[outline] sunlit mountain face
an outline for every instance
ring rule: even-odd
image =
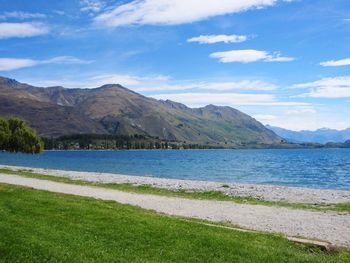
[[[62,87],[57,87],[42,88],[20,83],[14,80],[0,77],[0,115],[7,116],[15,115],[24,118],[44,137],[56,137],[64,135],[79,134],[144,135],[155,137],[169,141],[187,142],[205,145],[209,144],[232,145],[246,143],[257,144],[262,143],[267,144],[280,143],[282,139],[253,118],[231,107],[209,105],[201,108],[190,108],[182,104],[168,100],[164,101],[157,100],[143,96],[119,85],[106,85],[93,89],[66,89]]]

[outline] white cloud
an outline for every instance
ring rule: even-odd
[[[160,83],[157,85],[150,86],[146,85],[133,89],[139,92],[144,91],[164,91],[185,90],[197,89],[204,90],[215,90],[219,91],[232,90],[248,90],[255,91],[253,90],[265,91],[269,91],[277,89],[277,86],[273,84],[258,80],[242,80],[244,81],[226,82],[195,82],[179,84]]]
[[[6,58],[0,58],[0,71],[8,71],[21,68],[29,67],[33,66],[37,64],[37,61],[30,59],[24,59]]]
[[[193,37],[187,40],[189,42],[197,42],[201,44],[212,44],[221,42],[228,43],[238,43],[243,42],[247,40],[247,36],[241,35],[201,35],[197,37]]]
[[[292,101],[288,102],[276,101],[277,102],[273,102],[262,104],[257,104],[255,105],[268,106],[272,106],[285,107],[289,107],[304,106],[308,106],[311,104],[304,102],[296,102]]]
[[[309,92],[299,95],[299,97],[303,97],[324,98],[350,98],[350,76],[338,76],[340,77],[326,78],[312,82],[304,83],[293,85],[292,88],[309,88],[310,90]]]
[[[95,61],[88,60],[84,60],[71,56],[59,56],[57,57],[56,57],[46,60],[39,61],[39,63],[46,64],[89,64]]]
[[[350,87],[345,88],[339,87],[322,87],[315,89],[307,93],[300,95],[300,97],[304,97],[323,98],[334,98],[332,99],[341,98],[350,98]]]
[[[272,55],[268,55],[264,61],[269,62],[288,62],[293,61],[296,59],[293,57],[286,57],[280,56],[282,55],[278,52],[277,52]]]
[[[91,61],[87,61],[83,60],[70,56],[62,56],[60,57],[56,57],[46,60],[37,60],[22,58],[0,58],[0,71],[9,71],[22,68],[30,67],[42,64],[84,64],[91,63]]]
[[[0,15],[0,19],[12,19],[10,18],[19,19],[39,19],[46,18],[46,15],[41,13],[32,13],[17,11],[13,11],[15,12],[4,12],[1,14]]]
[[[292,88],[301,88],[320,87],[350,87],[350,76],[336,76],[338,77],[323,78],[319,80],[312,82],[302,83],[293,85]]]
[[[313,114],[317,112],[315,109],[311,108],[303,108],[299,109],[295,109],[289,110],[286,112],[286,114],[291,115],[300,115],[309,114]]]
[[[197,92],[195,93],[189,93],[167,94],[162,94],[152,95],[153,98],[158,99],[166,100],[167,99],[183,103],[191,107],[195,107],[204,106],[210,104],[235,107],[237,106],[248,105],[252,106],[256,105],[267,106],[297,106],[308,105],[307,103],[291,102],[278,102],[274,94],[254,94],[232,93],[203,93]]]
[[[268,91],[277,89],[277,86],[273,84],[258,80],[242,80],[244,81],[228,82],[213,82],[201,83],[201,84],[197,86],[202,89],[224,90],[230,90],[234,89],[239,90],[253,90]]]
[[[326,127],[334,129],[342,130],[350,127],[350,121],[344,121],[342,116],[338,116],[334,115],[331,117],[327,115],[320,114],[318,115],[312,115],[278,116],[276,119],[265,121],[270,125],[287,129],[296,131],[307,130],[315,130]]]
[[[105,5],[105,2],[100,0],[80,0],[80,5],[82,6],[80,10],[83,12],[92,12],[96,13],[102,10],[102,9]]]
[[[53,10],[52,12],[55,14],[62,16],[66,14],[63,10]]]
[[[17,37],[21,38],[42,35],[46,34],[49,32],[49,28],[45,25],[41,23],[0,23],[0,39],[10,38]]]
[[[113,74],[109,75],[101,75],[90,78],[95,88],[96,87],[101,86],[105,84],[120,84],[124,86],[133,86],[141,84],[140,82],[140,78],[135,76],[129,75],[122,75],[116,74]]]
[[[268,103],[273,102],[275,98],[274,95],[268,94],[252,94],[230,93],[181,93],[177,94],[159,94],[150,96],[156,99],[161,99],[165,100],[168,99],[179,102],[183,103],[189,106],[204,106],[209,104],[222,105],[259,105],[263,103]]]
[[[49,80],[27,80],[27,82],[32,83],[39,86],[63,86],[69,88],[94,88],[99,87],[106,84],[119,84],[126,87],[136,91],[138,87],[146,83],[150,84],[151,83],[155,83],[156,86],[158,82],[159,83],[163,83],[168,80],[167,76],[160,75],[148,76],[137,76],[125,74],[107,74],[103,75],[98,75],[83,79],[77,80],[77,78],[70,78],[66,79],[66,78],[61,79]]]
[[[176,81],[172,81],[170,77],[162,75],[156,75],[140,76],[125,74],[105,74],[103,75],[98,75],[78,80],[74,79],[40,80],[28,80],[28,82],[41,86],[63,86],[71,88],[95,88],[107,84],[120,84],[134,91],[139,92],[165,93],[171,91],[181,91],[188,90],[199,93],[206,90],[222,92],[237,91],[264,91],[264,92],[276,90],[277,86],[273,84],[259,80],[246,80],[226,82],[216,82],[182,81],[183,82]]]
[[[189,23],[206,19],[210,17],[246,11],[254,8],[256,9],[274,5],[279,0],[247,0],[243,1],[239,0],[205,0],[207,1],[199,0],[135,0],[115,7],[103,13],[95,18],[96,22],[103,25],[114,27],[129,25],[142,25],[146,24],[155,25],[171,25]]]
[[[248,63],[260,61],[269,62],[287,62],[292,61],[295,59],[292,57],[282,57],[279,52],[271,54],[267,53],[269,52],[256,50],[249,49],[247,50],[234,50],[221,52],[217,52],[210,54],[210,57],[219,59],[220,62],[225,63],[239,62],[242,63]]]
[[[265,124],[265,123],[276,119],[277,117],[273,115],[263,115],[260,114],[256,115],[252,116],[252,117]]]
[[[236,90],[245,91],[268,91],[277,90],[277,85],[259,80],[248,80],[225,82],[190,82],[186,81],[179,83],[173,84],[169,76],[159,75],[140,76],[125,74],[105,74],[90,77],[87,81],[79,81],[78,83],[74,83],[71,81],[65,81],[70,87],[93,88],[107,84],[120,84],[137,92],[165,92],[172,91],[195,90],[197,92],[201,90],[224,91]],[[54,81],[55,85],[64,85],[58,80]],[[50,81],[45,83],[47,84],[53,85],[53,81]],[[49,60],[53,62],[53,59]]]
[[[322,62],[320,64],[321,66],[328,67],[332,67],[343,66],[350,65],[350,58],[346,58],[346,59],[337,60],[333,60]]]

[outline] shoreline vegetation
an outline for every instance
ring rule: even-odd
[[[252,143],[239,143],[235,144],[226,142],[213,144],[208,142],[200,144],[183,141],[182,142],[173,140],[174,141],[163,140],[158,137],[154,137],[146,135],[140,135],[136,134],[132,135],[120,135],[86,134],[76,134],[57,137],[43,137],[42,139],[44,142],[45,150],[127,150],[134,149],[138,150],[142,149],[149,150],[155,149],[160,150],[199,149],[278,149],[313,148],[350,148],[350,141],[343,143],[329,143],[325,144],[311,143],[289,143],[281,140],[281,143],[273,144],[267,144],[251,142]]]
[[[0,117],[0,151],[2,150],[10,152],[19,152],[31,154],[36,154],[41,153],[44,149],[43,142],[37,134],[35,130],[29,127],[25,121],[20,118],[14,117],[6,118]]]
[[[281,235],[256,232],[244,232],[232,229],[213,227],[191,219],[185,220],[177,217],[161,215],[151,211],[110,201],[103,201],[90,198],[61,194],[4,184],[0,184],[0,257],[5,262],[112,262],[116,261],[127,262],[281,262],[349,262],[350,252],[345,249],[338,248],[330,252],[324,251],[314,245],[304,244],[297,244],[288,240]]]
[[[141,194],[150,194],[162,196],[177,197],[204,200],[229,201],[240,204],[264,205],[265,206],[282,207],[294,209],[301,209],[317,211],[333,211],[337,212],[350,213],[350,200],[337,200],[337,196],[333,199],[339,202],[326,201],[326,199],[318,198],[320,200],[307,200],[307,202],[296,202],[292,200],[288,200],[283,197],[279,200],[267,200],[260,196],[239,195],[229,194],[227,192],[217,190],[213,187],[206,190],[194,189],[182,189],[182,187],[175,188],[170,186],[171,184],[170,180],[168,180],[169,187],[158,187],[149,183],[109,183],[100,178],[96,178],[97,182],[85,180],[80,176],[66,176],[69,174],[79,173],[81,172],[65,171],[60,171],[64,173],[54,173],[60,170],[44,170],[49,172],[47,173],[40,173],[40,169],[35,168],[9,167],[2,165],[0,167],[0,173],[16,175],[32,178],[49,180],[59,182],[81,185],[93,186]],[[339,191],[340,195],[345,191],[317,190],[321,191],[319,195],[322,196],[322,192],[332,194]],[[230,188],[230,184],[220,184],[223,189]],[[311,193],[317,189],[305,189],[305,191],[310,191],[311,196],[317,194]],[[289,190],[293,191],[293,188],[283,187]],[[168,179],[162,179],[166,181]]]

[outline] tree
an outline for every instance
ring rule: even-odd
[[[11,118],[0,118],[0,150],[3,150],[11,152],[19,152],[35,154],[43,151],[43,143],[34,130],[27,126],[26,122],[19,118],[13,117]]]
[[[6,147],[8,147],[10,136],[11,134],[9,126],[8,121],[2,118],[0,118],[0,149],[6,149]]]

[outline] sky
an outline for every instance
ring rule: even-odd
[[[106,84],[117,83],[144,95],[159,99],[168,99],[183,103],[190,107],[199,107],[210,104],[234,107],[252,116],[263,123],[294,130],[313,130],[325,127],[336,129],[350,128],[350,1],[346,0],[137,0],[62,0],[58,1],[36,0],[0,0],[0,75],[38,86],[63,86],[67,88],[94,88]]]

